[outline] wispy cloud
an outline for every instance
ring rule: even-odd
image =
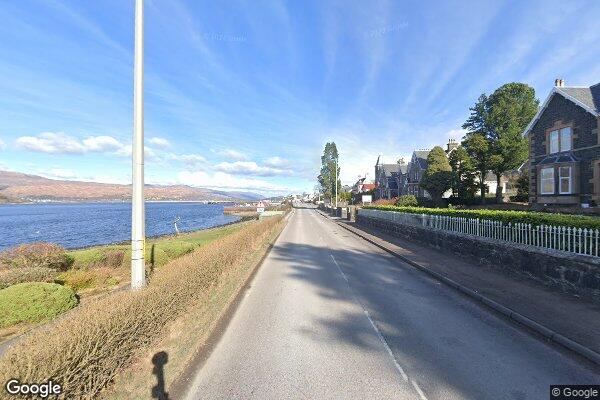
[[[150,144],[158,148],[167,148],[171,146],[171,143],[167,139],[159,137],[153,137],[148,140],[149,144]]]
[[[265,176],[281,176],[286,175],[288,176],[293,174],[293,170],[277,168],[266,166],[259,166],[256,162],[250,161],[238,161],[234,162],[223,162],[213,166],[216,170],[237,175]]]
[[[239,161],[244,161],[248,160],[248,158],[245,154],[233,149],[225,149],[223,150],[217,151],[217,155],[218,154],[226,158]]]

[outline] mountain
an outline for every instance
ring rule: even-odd
[[[220,194],[226,196],[233,197],[241,200],[254,201],[260,200],[264,199],[264,196],[256,193],[250,192],[225,191],[214,191],[214,193]]]
[[[7,171],[0,171],[0,202],[59,201],[122,201],[131,199],[131,185],[112,184],[49,179],[39,176]],[[202,188],[198,188],[185,185],[145,185],[145,196],[147,200],[162,201],[226,201],[247,200],[248,193],[225,192]]]

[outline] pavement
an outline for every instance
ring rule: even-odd
[[[259,270],[220,340],[193,379],[187,399],[517,399],[548,399],[550,384],[600,384],[598,368],[571,353],[536,336],[352,233],[311,209],[297,209]]]

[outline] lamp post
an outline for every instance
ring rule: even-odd
[[[143,23],[144,0],[135,0],[135,35],[134,78],[134,127],[132,149],[132,242],[131,265],[131,289],[136,290],[145,286],[145,216],[144,193],[144,132],[143,109],[143,49],[144,41],[143,36],[144,32]]]

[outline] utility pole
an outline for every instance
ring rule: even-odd
[[[134,62],[134,127],[132,149],[132,243],[131,266],[131,289],[136,290],[145,286],[145,215],[144,192],[144,129],[143,106],[143,63],[144,29],[143,24],[144,0],[135,0],[135,51]]]
[[[337,172],[338,170],[338,159],[336,156],[335,163],[335,206],[337,211],[338,201],[338,192],[337,194],[338,188],[337,184],[338,182]]]

